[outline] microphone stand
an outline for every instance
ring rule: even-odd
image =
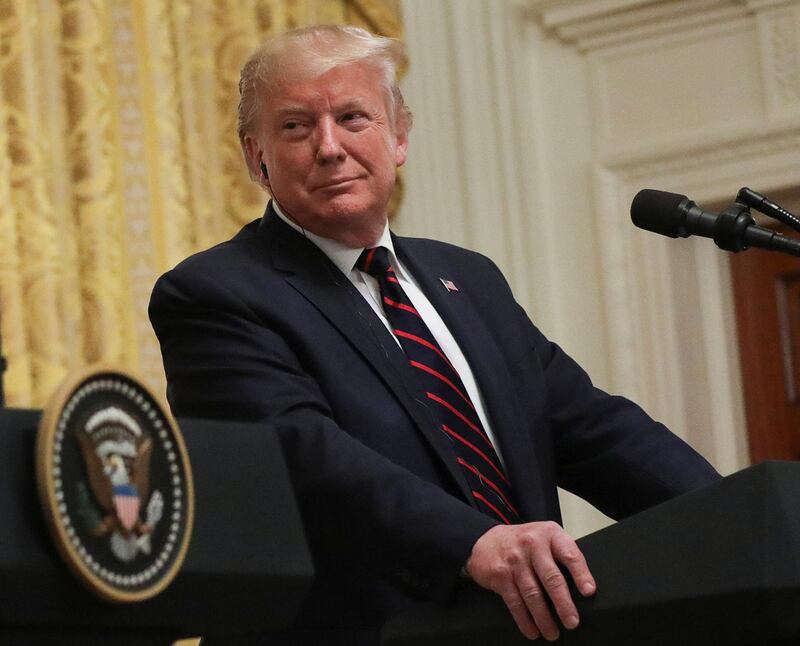
[[[760,212],[765,215],[783,223],[799,233],[800,231],[800,218],[792,214],[765,196],[747,187],[742,187],[739,191],[736,198],[736,202],[746,205]]]
[[[751,208],[788,226],[795,231],[800,232],[800,219],[756,191],[744,187],[738,192],[735,203],[719,214],[713,239],[717,246],[724,250],[736,253],[754,246],[769,250],[780,251],[789,255],[800,256],[800,239],[787,236],[773,230],[757,226],[750,212]]]

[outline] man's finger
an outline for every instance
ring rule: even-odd
[[[541,633],[549,642],[558,638],[560,631],[548,604],[544,590],[532,571],[526,567],[515,572],[514,580],[525,608],[532,618]]]
[[[558,562],[566,566],[579,592],[584,596],[591,596],[596,590],[596,583],[589,569],[585,558],[575,542],[571,537],[564,533],[554,538],[552,543],[554,556]]]
[[[540,636],[540,631],[524,601],[516,587],[510,585],[501,595],[520,632],[528,639],[536,639]]]
[[[567,582],[558,566],[549,553],[538,551],[532,555],[534,572],[542,587],[551,601],[562,624],[568,629],[573,629],[579,624],[579,618],[577,610],[572,600]],[[539,624],[539,617],[535,614],[534,618]]]

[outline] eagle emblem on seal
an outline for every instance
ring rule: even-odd
[[[169,585],[178,573],[188,550],[194,518],[194,487],[188,453],[179,427],[148,387],[133,376],[112,367],[94,364],[69,375],[51,398],[41,417],[36,438],[36,470],[38,491],[46,523],[59,553],[77,579],[103,600],[128,603],[151,599]]]
[[[85,493],[82,497],[82,515],[96,537],[109,537],[111,551],[120,560],[126,562],[133,560],[139,552],[150,554],[150,536],[161,518],[163,510],[163,495],[157,490],[149,492],[149,479],[153,440],[133,417],[118,407],[109,406],[94,413],[75,434],[83,461],[93,500]]]

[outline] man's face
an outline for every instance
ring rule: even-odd
[[[367,63],[354,63],[335,68],[314,79],[285,84],[269,96],[260,116],[259,128],[255,136],[245,138],[248,155],[259,164],[262,160],[268,170],[266,185],[283,210],[304,228],[319,235],[337,240],[352,247],[369,246],[376,241],[384,227],[388,202],[395,183],[396,169],[406,160],[407,132],[398,132],[388,113],[386,93],[381,85],[379,71]]]

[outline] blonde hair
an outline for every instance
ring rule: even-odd
[[[287,31],[266,41],[251,55],[241,70],[239,86],[240,98],[238,110],[238,135],[247,160],[244,138],[255,130],[260,111],[271,93],[283,84],[295,79],[315,78],[338,66],[359,62],[366,62],[376,66],[381,72],[383,86],[386,92],[389,115],[397,128],[408,130],[412,124],[412,115],[405,103],[397,81],[397,69],[405,59],[405,48],[399,40],[375,35],[359,27],[339,25],[318,25]]]

